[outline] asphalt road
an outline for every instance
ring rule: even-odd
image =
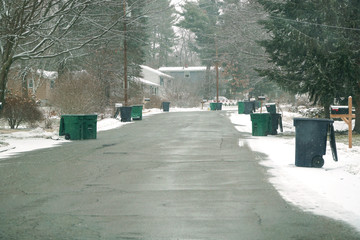
[[[240,148],[238,142],[248,136],[238,132],[230,122],[225,111],[215,112],[166,113],[152,116],[114,130],[99,133],[97,140],[74,141],[55,148],[41,150],[0,161],[0,239],[159,239],[211,239],[215,240],[294,239],[337,239],[341,240],[360,239],[360,234],[347,224],[301,211],[295,206],[286,203],[268,181],[266,169],[258,164],[257,155],[245,146]]]

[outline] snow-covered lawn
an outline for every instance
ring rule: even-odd
[[[347,144],[337,142],[338,163],[333,161],[329,143],[328,140],[326,155],[323,156],[325,163],[322,168],[308,168],[295,166],[295,129],[293,122],[293,117],[301,117],[300,115],[288,112],[283,112],[283,127],[284,132],[277,135],[271,135],[260,137],[251,136],[252,129],[251,124],[250,115],[237,114],[237,112],[228,113],[231,121],[239,131],[249,133],[249,139],[239,141],[240,146],[248,145],[252,150],[265,154],[257,154],[261,164],[268,167],[268,172],[270,176],[270,181],[284,199],[290,202],[304,210],[336,219],[346,221],[360,231],[360,146],[354,146],[350,150]],[[335,130],[347,130],[347,125],[343,122],[338,121],[334,123]]]
[[[39,149],[59,146],[64,142],[68,142],[68,140],[65,140],[63,136],[59,138],[59,134],[58,130],[50,131],[46,131],[41,128],[35,128],[37,129],[29,130],[24,129],[14,130],[8,129],[0,130],[0,158],[6,158],[10,156],[15,155],[19,153]],[[111,118],[105,118],[97,122],[97,131],[104,131],[112,129],[118,128],[126,124],[130,124],[134,122],[124,123],[117,119]],[[151,110],[146,110],[143,114],[144,117],[150,116],[154,114],[158,114],[162,112],[160,109],[149,109]]]
[[[248,146],[253,150],[262,154],[257,154],[261,164],[267,167],[270,181],[284,199],[305,210],[348,222],[360,231],[360,146],[354,144],[352,149],[348,148],[347,144],[337,142],[338,162],[333,162],[329,144],[327,144],[327,152],[324,156],[325,164],[323,168],[304,168],[295,166],[295,130],[292,119],[301,115],[289,112],[283,111],[283,124],[284,132],[275,136],[257,137],[251,136],[252,129],[250,115],[237,114],[237,107],[223,107],[223,110],[228,110],[226,113],[237,130],[248,134],[248,138],[239,140],[239,146]],[[0,130],[0,158],[5,158],[18,153],[43,148],[58,146],[67,141],[58,136],[58,131],[50,132],[38,128],[30,131],[22,130],[13,131],[5,130]],[[108,118],[98,121],[97,126],[98,132],[121,127],[125,124],[136,124],[136,122],[124,123],[114,118]],[[170,108],[170,112],[191,111],[208,111],[208,106],[203,109],[197,108],[186,109],[176,108]],[[144,118],[163,112],[158,109],[149,109],[142,114]],[[347,125],[342,122],[335,122],[335,130],[347,130]]]
[[[23,129],[12,130],[5,128],[0,131],[0,158],[6,158],[13,155],[23,152],[46,148],[59,146],[62,142],[66,142],[69,140],[65,140],[63,136],[59,138],[59,134],[58,130],[50,131],[46,131],[41,128],[31,129],[33,130]],[[135,122],[122,123],[119,119],[110,118],[106,118],[97,121],[97,131],[104,131],[112,129],[118,128],[126,124],[131,124]],[[162,113],[162,110],[153,108],[155,109],[147,109],[143,111],[143,117],[148,117],[152,115]],[[171,108],[170,111],[174,112],[189,111],[201,111],[201,108]],[[207,110],[204,106],[203,111]]]

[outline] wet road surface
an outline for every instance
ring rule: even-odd
[[[247,136],[236,131],[226,115],[226,111],[212,112],[164,113],[147,118],[114,130],[99,133],[97,140],[77,141],[66,143],[59,147],[31,152],[4,160],[0,160],[0,239],[174,239],[246,239],[298,239],[360,239],[360,234],[348,225],[331,219],[303,212],[296,207],[285,202],[267,180],[268,176],[264,167],[259,165],[256,155],[245,146],[239,147],[239,142]]]

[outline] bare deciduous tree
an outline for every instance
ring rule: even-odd
[[[41,59],[50,58],[65,54],[70,55],[87,44],[101,37],[111,30],[121,19],[115,19],[106,25],[99,26],[97,23],[88,18],[88,26],[97,26],[90,31],[82,31],[80,36],[72,30],[82,18],[86,18],[86,12],[89,6],[95,5],[100,2],[96,0],[3,0],[0,4],[0,98],[0,102],[4,102],[8,74],[11,66],[18,60]]]
[[[85,72],[79,72],[75,73],[71,73],[62,75],[59,80],[55,87],[54,94],[52,100],[53,105],[58,107],[61,109],[62,113],[69,114],[88,113],[101,112],[104,107],[106,102],[106,98],[102,91],[103,87],[101,83],[97,79]]]

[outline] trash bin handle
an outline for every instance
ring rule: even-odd
[[[331,123],[329,124],[330,136],[330,145],[332,153],[333,159],[334,161],[338,161],[337,151],[336,146],[335,133],[333,123]]]

